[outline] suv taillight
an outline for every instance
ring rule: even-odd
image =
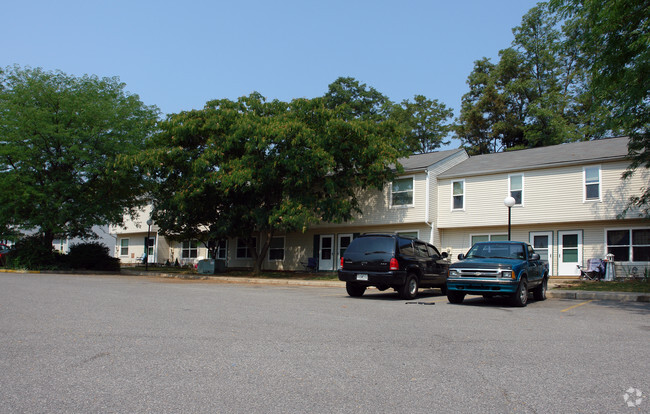
[[[399,264],[396,258],[391,258],[389,266],[390,266],[390,270],[399,270]]]
[[[344,267],[344,257],[341,257],[340,264],[340,269],[343,269]]]

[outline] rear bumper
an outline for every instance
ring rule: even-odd
[[[514,294],[517,290],[519,280],[505,279],[465,278],[463,278],[451,278],[447,279],[447,289],[449,290],[461,292],[469,294],[483,294],[487,293],[500,294]]]
[[[401,270],[385,272],[371,272],[347,270],[338,270],[338,276],[339,280],[349,282],[354,282],[362,286],[403,285],[406,280],[406,271]],[[367,280],[362,280],[367,277]]]

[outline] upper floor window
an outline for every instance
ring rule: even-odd
[[[594,167],[585,167],[583,175],[584,177],[584,200],[600,200],[600,194],[601,170],[599,165]]]
[[[470,247],[476,243],[482,242],[495,241],[508,241],[507,234],[477,234],[475,235],[471,235],[471,243]]]
[[[270,242],[269,251],[269,260],[277,260],[279,261],[284,260],[285,237],[273,237]]]
[[[457,181],[452,181],[452,209],[461,210],[465,208],[464,203],[464,188],[465,180],[461,180]]]
[[[414,204],[413,199],[413,177],[408,177],[406,178],[401,178],[397,179],[392,182],[391,191],[391,206],[409,206]]]
[[[509,195],[515,199],[515,205],[523,205],[523,195],[524,179],[523,174],[517,174],[513,175],[509,175]]]
[[[196,240],[191,240],[187,241],[183,241],[182,243],[181,258],[185,259],[190,258],[197,258],[198,254],[198,241]]]
[[[650,262],[650,228],[643,229],[631,229],[607,230],[606,234],[607,244],[607,254],[614,254],[614,260],[617,262]]]

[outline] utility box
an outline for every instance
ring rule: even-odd
[[[225,264],[225,260],[205,259],[207,260],[199,260],[197,267],[197,273],[202,274],[210,274],[221,273],[225,272],[226,265]]]

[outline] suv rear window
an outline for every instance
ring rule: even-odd
[[[394,254],[394,247],[395,243],[393,238],[389,237],[363,237],[353,241],[346,251],[346,253],[387,253]]]

